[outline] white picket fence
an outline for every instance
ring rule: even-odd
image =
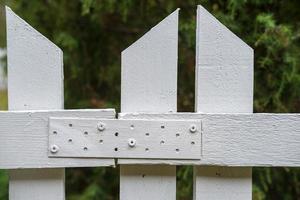
[[[63,86],[63,53],[59,48],[25,22],[8,8],[6,7],[7,27],[8,75],[9,112],[0,112],[0,169],[9,169],[9,200],[65,200],[65,167],[88,167],[120,165],[120,200],[154,199],[159,200],[176,200],[176,165],[194,165],[194,200],[212,199],[247,200],[252,198],[252,166],[300,166],[300,114],[253,114],[253,50],[202,7],[198,5],[197,14],[196,69],[196,113],[177,113],[178,9],[172,13],[132,45],[122,52],[121,111],[116,119],[114,109],[90,110],[63,110],[64,99]]]

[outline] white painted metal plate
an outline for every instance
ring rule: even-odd
[[[103,119],[64,118],[50,118],[49,139],[49,149],[48,153],[49,157],[78,157],[101,158],[126,158],[161,159],[187,159],[200,160],[201,156],[201,120],[137,120]]]

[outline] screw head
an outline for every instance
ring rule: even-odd
[[[136,146],[136,140],[134,138],[130,138],[129,140],[128,138],[128,143],[129,147],[133,148],[134,147]]]
[[[56,145],[51,145],[50,149],[51,153],[57,153],[59,151],[59,147]]]
[[[195,133],[197,130],[197,126],[193,124],[192,124],[189,129],[191,133]]]
[[[97,127],[99,131],[104,131],[105,129],[105,124],[101,122],[99,123],[98,123]]]

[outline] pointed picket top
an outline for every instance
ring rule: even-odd
[[[195,106],[197,112],[210,113],[232,113],[236,112],[245,113],[252,113],[253,95],[253,49],[249,46],[233,33],[206,10],[202,6],[198,6],[197,13],[196,48],[196,99]]]
[[[132,45],[122,52],[121,106],[121,112],[176,112],[177,108],[177,71],[178,37],[178,9],[167,17]],[[176,199],[176,166],[148,165],[142,165],[135,167],[128,165],[120,165],[120,199]],[[118,164],[129,164],[133,162],[142,164],[151,162],[154,163],[158,160],[145,160],[141,159],[137,160],[122,159],[118,159]]]
[[[195,102],[196,112],[209,113],[252,113],[253,101],[253,50],[238,37],[222,24],[213,16],[201,6],[198,6],[197,13],[196,48],[196,67]],[[208,166],[198,166],[194,168],[194,185],[193,200],[208,199],[230,199],[234,200],[241,199],[251,199],[252,191],[252,173],[251,168],[232,168]],[[211,145],[215,147],[210,150],[204,146],[203,151],[203,155],[211,154],[215,156],[216,145]],[[207,160],[204,156],[203,161]],[[211,141],[215,141],[214,137]]]
[[[63,53],[58,47],[18,16],[8,7],[6,7],[7,33],[7,45],[8,67],[8,87],[9,109],[12,110],[21,110],[40,109],[57,109],[57,104],[63,109]],[[49,83],[47,84],[38,84],[41,82]]]
[[[178,17],[179,9],[177,9],[138,40],[122,52],[122,65],[121,108],[122,112],[176,112],[177,104],[177,69],[178,47]]]

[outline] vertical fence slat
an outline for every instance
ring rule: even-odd
[[[197,16],[196,67],[196,111],[203,113],[252,113],[253,101],[253,50],[242,41],[216,19],[202,7],[198,5]],[[212,199],[235,200],[248,200],[252,199],[252,172],[251,168],[228,167],[206,167],[198,166],[194,168],[194,200]]]
[[[122,113],[129,112],[155,112],[159,113],[176,112],[177,108],[177,66],[178,32],[178,10],[175,11],[128,48],[122,52],[122,75],[121,108]],[[161,200],[176,200],[176,166],[146,165],[121,165],[120,176],[120,200],[137,200],[142,199],[146,200],[150,199]],[[130,160],[121,159],[120,163],[125,164],[129,164]],[[143,159],[139,162],[143,163]]]
[[[9,110],[24,110],[55,109],[62,109],[64,100],[63,95],[63,64],[62,51],[15,14],[8,8],[6,8],[7,28],[8,71],[8,88]],[[61,200],[65,199],[64,169],[27,169],[23,170],[9,170],[9,200]],[[22,146],[19,150],[22,151]]]

